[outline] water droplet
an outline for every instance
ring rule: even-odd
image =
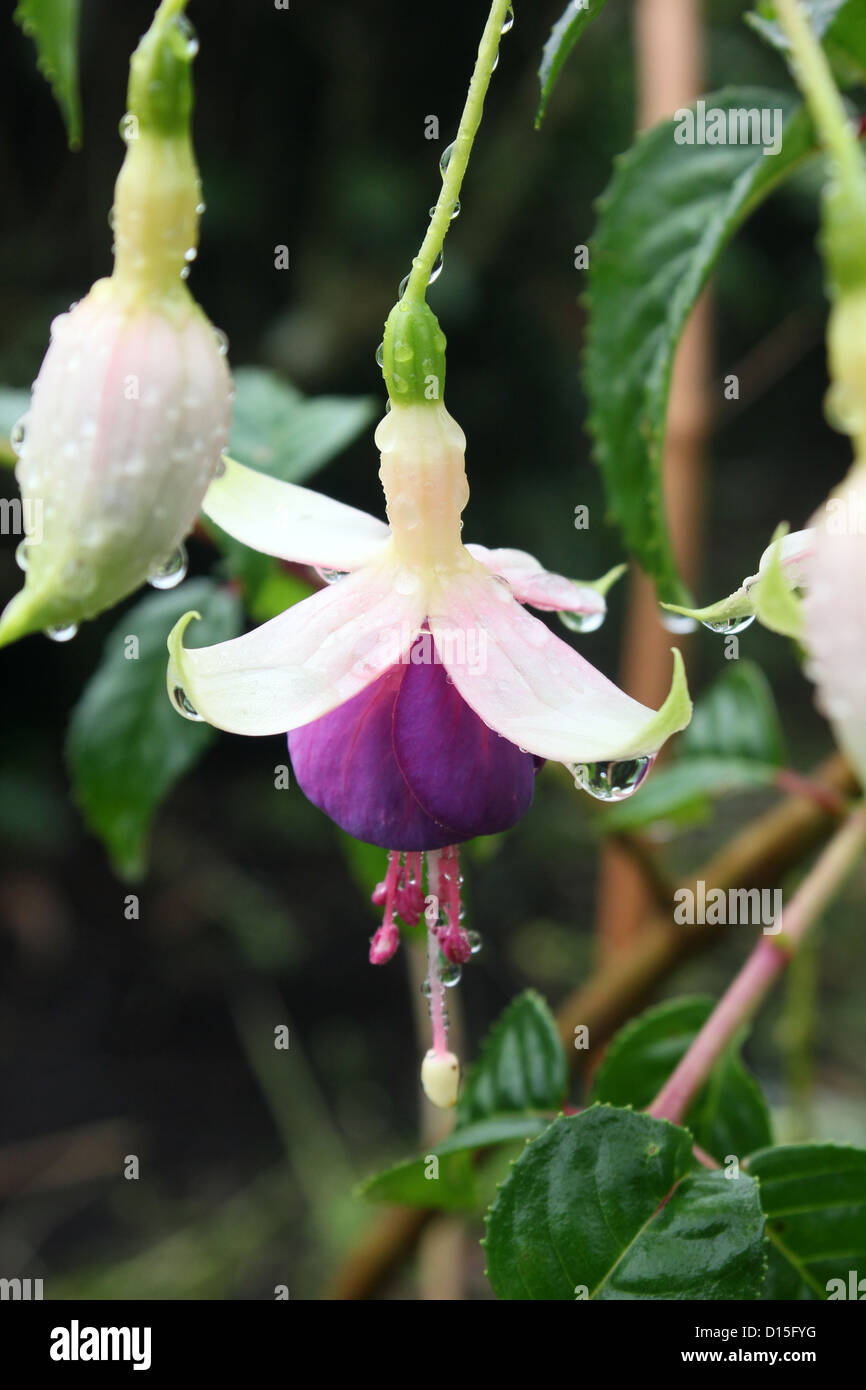
[[[461,204],[459,198],[453,202],[450,217],[451,221],[455,220],[460,214],[461,210]],[[437,210],[435,205],[429,209],[429,215],[432,218]]]
[[[659,615],[662,626],[669,632],[676,635],[682,635],[696,631],[698,624],[696,620],[683,614],[672,613],[660,608]]]
[[[629,760],[580,764],[568,764],[576,785],[597,799],[608,802],[618,802],[632,795],[645,779],[655,760],[654,756],[640,756]]]
[[[206,209],[206,204],[204,201],[200,201],[196,206],[195,210],[197,215],[201,216],[205,213]]]
[[[49,626],[45,631],[45,635],[54,642],[63,643],[70,641],[76,636],[79,627],[74,623],[69,624]]]
[[[227,355],[229,350],[229,339],[225,331],[219,328],[214,328],[214,334],[217,344],[218,350],[221,356]]]
[[[219,478],[225,475],[226,471],[226,465],[224,457],[220,457],[214,470],[214,478]]]
[[[109,228],[113,231],[115,230],[116,214],[115,209],[112,205],[108,213],[107,219]]]
[[[439,162],[440,173],[444,179],[455,147],[455,142],[451,142],[442,152]]]
[[[186,52],[190,57],[194,57],[199,51],[199,41],[194,28],[190,20],[184,15],[178,15],[175,20],[175,24],[186,40]]]
[[[12,449],[15,454],[20,456],[24,444],[28,414],[24,413],[15,423],[12,428],[10,435],[10,444]]]
[[[440,963],[440,967],[439,974],[441,983],[446,988],[453,988],[459,983],[462,976],[462,966],[458,963],[452,962],[443,958]]]
[[[606,615],[605,609],[597,612],[587,613],[579,613],[568,611],[560,611],[558,615],[564,626],[569,630],[583,635],[597,631],[603,625]]]
[[[420,988],[422,995],[429,1000],[432,996],[432,986],[429,978],[426,977]]]
[[[197,258],[197,249],[195,246],[187,248],[184,253],[184,261],[191,264]]]
[[[405,293],[409,283],[410,275],[406,274],[401,280],[398,287],[398,300],[402,299]]]
[[[173,702],[176,708],[181,715],[193,722],[204,722],[202,717],[194,707],[181,686],[175,686],[172,692],[172,696]]]
[[[444,255],[442,250],[440,250],[431,269],[428,281],[428,285],[432,285],[441,275],[444,264]]]
[[[147,581],[150,586],[159,590],[168,590],[176,587],[185,579],[188,568],[188,561],[185,547],[181,544],[160,566],[149,574]]]
[[[500,31],[502,35],[507,34],[512,28],[514,24],[514,12],[513,5],[509,5],[509,6]]]
[[[183,280],[188,280],[190,272],[190,268],[188,264],[185,264],[182,268],[180,272],[180,278]]]
[[[344,578],[348,572],[335,569],[316,567],[316,571],[320,577],[325,583],[332,584]]]
[[[16,548],[15,553],[15,559],[16,563],[21,570],[26,572],[29,563],[28,544],[26,539],[20,542]]]
[[[495,72],[498,66],[499,62],[499,52],[497,52],[495,56],[491,65],[491,73]]]
[[[479,954],[483,946],[482,936],[477,931],[471,930],[467,934],[469,942],[471,954],[475,955]]]
[[[380,342],[376,350],[375,359],[378,366],[382,368],[384,364],[384,343]]]
[[[704,621],[702,625],[710,631],[724,635],[733,635],[738,634],[748,628],[755,620],[755,614],[748,614],[743,616],[731,618],[717,622]]]

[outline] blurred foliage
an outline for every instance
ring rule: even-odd
[[[287,762],[285,740],[214,739],[194,775],[177,783],[156,823],[138,921],[124,918],[124,889],[72,808],[61,756],[67,723],[113,629],[127,627],[137,599],[58,648],[36,637],[3,654],[4,759],[0,773],[0,1127],[0,1267],[46,1278],[46,1296],[272,1298],[279,1283],[297,1297],[315,1297],[368,1214],[352,1183],[417,1145],[417,1051],[403,964],[376,971],[365,964],[379,852],[353,847],[292,789],[276,789],[273,768]],[[433,25],[426,11],[334,0],[322,7],[190,6],[199,33],[195,133],[207,204],[192,285],[210,317],[230,332],[234,368],[256,363],[293,396],[352,398],[360,411],[346,448],[314,484],[356,506],[381,513],[376,455],[358,398],[383,398],[374,350],[438,188],[437,158],[455,130],[484,8],[445,0]],[[519,10],[504,47],[433,304],[449,337],[449,408],[467,432],[471,487],[467,539],[526,548],[563,573],[602,573],[624,557],[590,459],[577,363],[585,326],[573,246],[589,241],[614,156],[630,145],[634,102],[629,6],[607,4],[561,72],[541,132],[533,130],[540,56],[561,5]],[[703,563],[706,589],[725,594],[750,572],[780,516],[798,527],[845,469],[846,445],[823,423],[825,302],[814,243],[816,166],[799,171],[724,250],[714,272],[714,417]],[[26,36],[6,23],[0,89],[0,166],[4,190],[0,383],[20,392],[37,373],[52,319],[110,267],[109,205],[120,158],[128,56],[153,13],[146,0],[84,0],[81,33],[85,144],[71,156]],[[538,779],[534,810],[512,833],[470,846],[464,857],[470,918],[486,942],[462,980],[467,1058],[515,992],[534,985],[555,1004],[591,971],[594,890],[602,816],[549,768]],[[861,874],[834,909],[822,948],[813,1109],[816,1137],[864,1140],[862,1014],[866,972],[859,946],[866,886]],[[830,745],[791,646],[754,626],[740,638],[741,651],[767,675],[795,765],[805,768]],[[735,0],[708,0],[705,86],[788,84],[784,58],[747,29]],[[763,786],[714,802],[712,816],[658,847],[662,868],[675,883],[775,794]],[[786,1132],[778,1000],[757,1021],[745,1052]],[[743,954],[745,935],[734,931],[713,956],[685,964],[664,993],[718,993]],[[579,646],[605,672],[616,671],[625,590],[617,586],[606,626]],[[722,639],[701,629],[690,645],[690,681],[698,694],[721,672]],[[259,622],[302,590],[302,578],[271,567],[251,615]],[[13,536],[0,536],[2,598],[18,587]],[[213,544],[199,537],[190,544],[193,584],[214,568]],[[23,400],[0,396],[0,458],[12,462],[4,442]],[[478,1179],[489,1197],[512,1152],[507,1144]],[[721,381],[731,370],[741,375],[740,401],[724,402]],[[141,1155],[139,1180],[122,1179],[125,1154]],[[590,530],[574,531],[575,504],[590,507]],[[485,1297],[480,1258],[469,1274],[473,1296]],[[290,1049],[274,1051],[276,1026],[290,1027]],[[291,270],[275,269],[277,246],[291,247]],[[424,139],[429,113],[439,115],[440,140]],[[16,496],[11,469],[2,471],[2,497]],[[387,1291],[411,1295],[411,1270]],[[409,43],[424,51],[423,65],[405,63]]]

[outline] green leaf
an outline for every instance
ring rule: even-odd
[[[495,1114],[535,1110],[556,1110],[561,1104],[567,1084],[567,1070],[565,1058],[554,1020],[546,1004],[536,992],[529,990],[514,999],[497,1021],[484,1043],[478,1060],[469,1071],[458,1107],[457,1130],[475,1121]]]
[[[588,281],[589,322],[583,372],[596,458],[604,479],[610,514],[622,529],[625,543],[656,583],[661,601],[689,605],[692,601],[675,567],[664,509],[662,466],[666,415],[674,355],[688,316],[720,253],[749,213],[816,148],[809,118],[788,93],[752,88],[721,91],[705,98],[707,108],[780,108],[783,113],[783,144],[777,156],[765,157],[761,145],[676,144],[674,136],[677,121],[664,122],[644,135],[618,163],[613,179],[601,200],[599,222],[591,248]]]
[[[846,86],[866,81],[866,8],[861,0],[802,0],[815,33],[821,40],[838,81]],[[786,35],[775,20],[775,6],[771,3],[761,3],[755,12],[746,13],[745,20],[757,33],[788,58],[790,47]]]
[[[539,127],[545,114],[548,101],[564,64],[583,32],[604,7],[605,0],[569,0],[565,10],[554,26],[544,47],[541,64],[539,69],[540,97],[535,123]]]
[[[581,1297],[603,1300],[710,1300],[755,1299],[759,1294],[765,1266],[762,1235],[763,1220],[756,1182],[744,1175],[729,1181],[718,1171],[692,1171],[691,1136],[684,1130],[645,1115],[599,1106],[572,1117],[560,1117],[519,1156],[489,1213],[485,1243],[489,1277],[499,1299],[566,1301]]]
[[[446,1211],[472,1210],[479,1203],[479,1188],[471,1153],[467,1151],[454,1152],[432,1161],[436,1154],[432,1150],[429,1155],[401,1163],[365,1181],[358,1189],[358,1195],[367,1200]]]
[[[759,1182],[770,1244],[769,1268],[763,1298],[776,1300],[827,1299],[830,1292],[840,1297],[839,1287],[827,1289],[829,1279],[843,1280],[847,1296],[849,1271],[858,1271],[858,1277],[866,1277],[866,1151],[827,1142],[776,1147],[753,1154],[748,1161],[748,1170]]]
[[[479,1204],[479,1188],[472,1159],[477,1150],[529,1139],[541,1134],[550,1124],[550,1116],[516,1113],[489,1117],[457,1130],[430,1150],[428,1154],[407,1160],[366,1180],[359,1189],[359,1195],[369,1200],[436,1208],[441,1210],[474,1208]],[[438,1168],[429,1161],[434,1156],[440,1160]]]
[[[682,757],[723,757],[781,766],[786,760],[784,738],[775,701],[769,683],[758,665],[750,661],[732,661],[696,702],[692,722],[681,738],[679,752]]]
[[[649,1106],[685,1053],[714,1008],[713,998],[695,997],[666,1002],[643,1013],[620,1030],[610,1044],[595,1075],[590,1101],[642,1109]],[[697,1144],[721,1163],[730,1155],[742,1157],[772,1142],[771,1115],[758,1085],[743,1064],[734,1046],[720,1059],[683,1120]]]
[[[373,419],[377,405],[372,397],[306,397],[296,388],[270,371],[252,367],[241,367],[234,374],[236,392],[228,454],[255,469],[294,483],[302,482],[347,447]]]
[[[10,442],[11,432],[18,419],[28,410],[31,395],[28,391],[0,387],[0,464],[14,466],[18,458]]]
[[[740,759],[717,757],[684,757],[675,759],[655,771],[642,787],[640,796],[605,808],[599,819],[600,828],[606,833],[622,834],[642,830],[661,822],[681,827],[694,826],[708,819],[712,811],[712,800],[740,791],[773,784],[777,771],[775,767]]]
[[[120,876],[137,877],[145,870],[149,829],[155,810],[180,777],[197,762],[215,735],[210,726],[184,720],[173,708],[166,693],[167,635],[182,615],[194,607],[202,614],[201,635],[204,643],[217,643],[235,636],[240,629],[240,610],[236,596],[206,580],[195,580],[173,592],[150,594],[125,613],[108,637],[101,661],[73,711],[68,734],[66,754],[75,797],[90,829],[101,839]]]
[[[78,63],[80,0],[19,0],[13,17],[25,34],[32,38],[36,46],[38,69],[49,83],[62,113],[71,149],[79,148],[81,141],[81,110]]]
[[[784,737],[771,688],[759,667],[750,661],[729,662],[727,669],[696,701],[691,724],[678,742],[675,759],[652,774],[638,798],[608,808],[600,821],[605,833],[632,832],[662,820],[688,825],[708,816],[712,798],[753,787],[771,785],[785,759]]]

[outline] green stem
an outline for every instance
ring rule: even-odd
[[[848,185],[862,178],[863,166],[855,132],[848,118],[829,64],[819,41],[799,0],[775,0],[776,15],[789,42],[794,62],[795,75],[808,101],[823,144],[836,161],[841,183]]]
[[[480,43],[466,101],[443,180],[442,188],[419,252],[414,260],[404,296],[404,300],[419,302],[424,300],[429,279],[436,259],[441,251],[458,199],[474,141],[482,117],[484,101],[498,51],[503,25],[512,6],[511,0],[493,0]]]

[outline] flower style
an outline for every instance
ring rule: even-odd
[[[427,305],[399,302],[386,323],[384,353],[391,408],[376,431],[389,524],[302,488],[273,479],[227,460],[225,472],[210,487],[202,509],[216,524],[259,551],[315,567],[334,583],[233,642],[197,649],[184,647],[184,632],[195,614],[186,614],[169,637],[168,693],[181,713],[239,734],[287,733],[297,780],[309,798],[351,834],[389,850],[388,873],[374,896],[385,912],[369,953],[375,964],[389,959],[398,945],[397,915],[412,926],[426,916],[433,940],[453,964],[467,959],[473,944],[462,923],[456,846],[469,838],[506,829],[519,819],[531,803],[535,771],[541,759],[564,761],[582,784],[611,800],[638,785],[667,737],[687,724],[691,709],[678,652],[671,692],[658,713],[625,695],[522,605],[586,616],[596,623],[605,606],[600,592],[549,573],[526,552],[463,545],[461,514],[468,499],[463,433],[443,405],[444,337]],[[428,871],[426,903],[421,874],[425,851]]]
[[[129,111],[122,125],[128,148],[116,185],[114,210],[115,260],[112,276],[98,281],[84,299],[52,322],[51,342],[33,388],[31,405],[14,433],[26,536],[18,556],[26,574],[25,587],[11,600],[0,621],[0,646],[41,628],[58,637],[73,635],[76,625],[112,605],[150,578],[160,588],[184,577],[181,543],[192,527],[227,442],[232,388],[225,357],[226,346],[190,295],[184,280],[196,248],[202,192],[188,132],[192,99],[190,66],[195,46],[177,22],[178,2],[164,3],[130,63]]]

